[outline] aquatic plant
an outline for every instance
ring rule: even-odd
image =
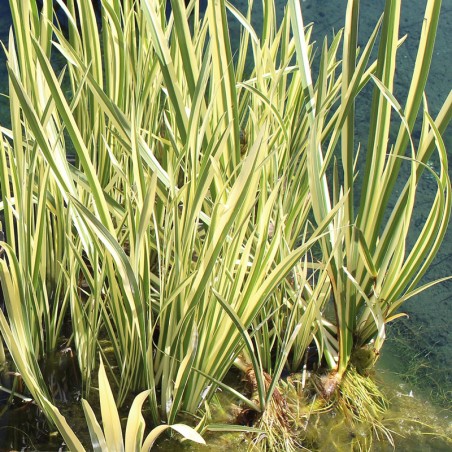
[[[197,415],[207,408],[218,387],[230,392],[259,417],[274,410],[282,370],[300,371],[306,363],[308,347],[315,348],[319,362],[327,367],[320,392],[331,398],[342,384],[343,406],[354,405],[343,379],[349,368],[364,374],[374,364],[385,338],[384,325],[400,315],[397,311],[404,301],[431,285],[417,287],[440,245],[450,218],[451,200],[446,151],[441,137],[452,116],[452,94],[434,120],[423,97],[441,1],[428,1],[418,55],[406,105],[403,109],[393,95],[396,51],[402,42],[398,35],[400,1],[387,1],[383,16],[363,49],[357,52],[358,0],[349,0],[344,30],[322,45],[317,80],[312,77],[312,49],[299,2],[290,0],[281,23],[277,23],[274,1],[264,1],[264,21],[260,37],[252,27],[253,1],[243,13],[226,1],[209,2],[204,12],[197,1],[172,0],[170,15],[164,1],[104,0],[99,17],[90,2],[58,1],[66,23],[60,27],[49,0],[39,9],[36,1],[10,2],[14,26],[6,51],[10,84],[11,130],[1,128],[0,177],[5,238],[0,275],[6,310],[0,312],[0,328],[9,353],[32,396],[76,451],[78,446],[53,403],[38,364],[47,353],[71,342],[81,370],[85,397],[89,397],[92,376],[101,353],[118,389],[115,400],[120,407],[132,391],[146,391],[138,404],[147,399],[152,423],[174,425],[183,411]],[[412,244],[407,242],[419,179],[425,171],[433,175],[438,190],[420,236]],[[355,104],[366,85],[374,85],[363,176],[358,176],[359,146],[355,142]],[[252,376],[252,395],[228,386],[223,380],[233,365]],[[240,40],[234,45],[229,34],[228,13],[240,25]],[[422,105],[420,141],[411,138]],[[439,175],[427,165],[435,151],[439,160]],[[392,146],[394,123],[394,112],[400,123]],[[62,334],[64,322],[70,326],[70,338]],[[89,410],[92,430],[100,433]],[[379,39],[378,56],[371,52]],[[399,172],[404,162],[408,172]]]
[[[385,338],[385,324],[401,315],[398,311],[403,302],[435,283],[417,286],[439,248],[450,219],[451,201],[450,182],[447,171],[447,154],[441,136],[450,120],[452,104],[452,95],[449,96],[435,121],[430,117],[424,93],[440,10],[441,2],[428,1],[412,79],[409,86],[405,108],[401,107],[393,93],[396,53],[401,43],[398,34],[401,2],[387,2],[382,20],[358,58],[357,50],[358,1],[350,1],[347,10],[341,76],[340,107],[336,110],[337,120],[331,125],[329,142],[325,146],[325,158],[313,162],[313,181],[310,185],[314,199],[312,212],[319,222],[339,200],[346,198],[343,206],[334,218],[329,237],[322,240],[322,249],[331,287],[335,316],[336,334],[331,342],[326,338],[326,357],[331,368],[341,376],[346,371],[353,353],[372,344],[376,359]],[[441,172],[435,176],[436,193],[420,234],[412,243],[408,241],[415,209],[416,191],[420,178],[425,171],[432,173],[427,162],[436,150]],[[358,179],[356,167],[360,147],[355,144],[355,101],[365,79],[370,78],[375,86],[370,111],[369,127],[363,177]],[[331,188],[318,175],[326,178],[325,169],[340,138],[341,164],[334,167]],[[381,33],[377,60],[367,68],[367,63],[379,28]],[[320,111],[316,117],[313,112],[313,135],[323,125],[324,113]],[[414,127],[421,127],[420,138],[416,144],[411,137]],[[402,177],[400,170],[403,162],[408,165]],[[421,124],[416,123],[422,103]],[[396,131],[394,116],[399,119],[400,125]],[[320,144],[312,137],[311,141],[316,147]],[[321,121],[320,126],[315,127],[315,121]]]
[[[103,51],[98,38],[96,16],[88,3],[61,5],[68,17],[68,31],[51,28],[51,10],[46,3],[38,21],[36,5],[32,2],[23,12],[11,3],[17,36],[11,36],[8,54],[11,85],[12,145],[4,139],[3,145],[12,158],[4,158],[3,194],[6,204],[17,198],[6,187],[11,176],[22,189],[21,174],[28,173],[28,204],[21,210],[30,217],[28,230],[15,242],[13,208],[5,207],[6,233],[12,262],[19,244],[30,244],[43,271],[37,272],[27,300],[37,299],[35,292],[56,279],[45,264],[49,260],[58,272],[60,293],[50,292],[70,306],[70,319],[80,368],[88,392],[100,333],[109,337],[118,369],[119,405],[131,389],[149,388],[153,421],[158,423],[161,417],[172,423],[181,408],[194,412],[209,399],[245,344],[256,370],[260,406],[242,396],[246,404],[263,410],[274,388],[266,394],[261,368],[247,330],[278,285],[326,227],[328,220],[309,236],[303,245],[294,247],[300,220],[309,210],[307,181],[295,155],[288,159],[288,145],[297,148],[295,139],[288,140],[289,123],[284,125],[275,105],[294,111],[297,98],[287,103],[285,90],[265,86],[273,81],[263,71],[240,86],[222,70],[233,65],[225,27],[217,18],[225,13],[224,5],[210,5],[201,25],[195,14],[194,37],[190,33],[185,5],[173,4],[175,28],[152,3],[134,4],[106,3],[103,12]],[[287,67],[294,50],[289,50],[279,66],[275,66],[275,48],[267,58],[267,70],[280,74],[274,87],[285,85],[295,68]],[[53,43],[69,64],[57,78],[50,61],[51,46],[38,45],[54,32],[57,42]],[[19,124],[23,121],[33,144],[21,171],[10,165],[16,148],[26,148]],[[61,240],[64,259],[52,251],[44,260],[41,235]],[[34,366],[32,376],[44,388],[38,364],[45,350],[34,346],[28,359]],[[43,325],[43,318],[38,316],[23,327],[55,332],[53,325]],[[296,207],[287,197],[282,206],[277,197],[283,188],[288,193],[300,193]],[[60,209],[52,218],[62,233],[49,232],[42,218]],[[274,43],[270,38],[261,45],[254,34],[255,53],[269,52]],[[281,46],[288,47],[288,21],[283,23],[280,35]],[[24,314],[8,309],[8,322],[22,321]],[[34,268],[18,256],[17,265],[30,271]],[[42,216],[34,220],[35,194],[40,194],[37,212]],[[293,225],[284,223],[285,211],[291,211]],[[24,330],[26,349],[35,339]],[[287,339],[301,325],[293,320]],[[248,47],[242,45],[239,60],[243,62]],[[289,235],[292,246],[284,246],[283,234]],[[46,170],[49,187],[39,179]],[[262,93],[273,89],[272,102]],[[52,305],[61,318],[67,312]],[[11,268],[4,263],[5,274],[11,274]],[[15,297],[4,289],[6,299]],[[206,29],[212,38],[207,46]],[[73,152],[66,162],[66,149]],[[279,360],[279,373],[285,361]],[[64,89],[73,95],[68,100]]]
[[[122,429],[119,414],[116,407],[116,403],[101,359],[100,359],[99,374],[99,388],[100,402],[102,417],[102,424],[103,428],[101,428],[91,407],[86,400],[82,400],[84,412],[88,423],[91,440],[95,451],[138,451],[136,450],[146,451],[150,450],[158,437],[167,429],[173,429],[187,439],[201,444],[205,444],[203,438],[193,429],[185,424],[161,425],[156,427],[144,437],[145,431],[145,421],[141,412],[142,406],[149,394],[149,390],[144,391],[137,395],[134,399],[129,412],[124,437],[122,435]]]

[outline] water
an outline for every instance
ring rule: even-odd
[[[3,45],[7,44],[9,30],[11,23],[11,16],[7,0],[0,0],[0,40]],[[0,53],[0,94],[3,94],[7,92],[8,82],[7,84],[6,59],[5,54],[1,48]],[[9,109],[7,97],[0,95],[0,125],[9,124],[8,109]]]
[[[450,433],[450,416],[452,405],[452,330],[449,326],[452,301],[452,281],[436,286],[407,302],[403,309],[409,314],[409,319],[400,321],[393,327],[389,326],[389,338],[383,350],[379,368],[385,380],[389,381],[396,403],[392,403],[396,413],[398,406],[405,406],[399,409],[399,417],[410,416],[414,412],[423,418],[419,422],[442,424],[443,430]],[[452,60],[452,47],[449,43],[452,36],[452,0],[443,0],[442,11],[432,64],[426,92],[431,113],[434,117],[452,87],[452,72],[449,65]],[[402,9],[401,34],[408,33],[408,39],[399,51],[396,88],[401,103],[413,66],[425,8],[425,0],[404,0]],[[346,0],[304,0],[302,6],[305,22],[315,22],[313,37],[319,44],[325,35],[342,27]],[[438,255],[424,280],[432,280],[452,274],[452,231],[450,228]],[[384,5],[384,0],[362,0],[361,6],[360,39],[362,43],[368,37],[376,22]],[[424,435],[422,443],[405,431],[407,438],[397,440],[397,450],[447,450],[446,442]],[[0,0],[0,39],[6,46],[11,22],[8,0]],[[6,93],[8,87],[4,52],[0,51],[0,93]],[[0,125],[8,127],[8,101],[6,97],[0,96]],[[419,205],[430,202],[428,184],[423,184],[419,199]],[[450,126],[445,137],[447,147],[452,153],[452,134]],[[241,0],[233,2],[238,6],[244,7],[247,3]],[[409,402],[401,405],[400,400]],[[31,422],[25,418],[22,422]],[[279,14],[283,11],[280,5]],[[260,18],[256,17],[257,25]]]

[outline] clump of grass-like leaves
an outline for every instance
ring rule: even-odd
[[[442,242],[450,218],[451,200],[447,155],[442,136],[452,116],[452,94],[434,119],[423,96],[441,4],[438,0],[428,0],[418,55],[404,108],[393,96],[401,1],[387,0],[382,17],[365,46],[358,53],[357,34],[359,0],[348,1],[345,29],[321,45],[319,73],[315,81],[311,71],[312,49],[299,2],[290,0],[278,25],[273,0],[264,1],[263,33],[259,37],[252,26],[253,2],[242,12],[225,0],[208,2],[204,13],[197,1],[172,0],[169,14],[164,0],[103,0],[99,18],[90,1],[57,1],[67,24],[63,29],[54,18],[53,1],[10,1],[14,26],[7,44],[11,129],[1,128],[0,173],[4,236],[0,277],[6,308],[0,312],[0,328],[6,347],[33,398],[65,436],[68,446],[77,451],[78,443],[51,400],[38,364],[43,356],[61,345],[64,322],[69,323],[87,398],[101,348],[98,340],[107,340],[113,352],[108,358],[118,389],[114,402],[121,406],[132,391],[145,391],[152,424],[176,424],[182,411],[201,415],[219,387],[232,393],[249,409],[263,414],[270,429],[282,371],[301,371],[310,345],[335,379],[329,391],[347,391],[351,358],[362,348],[372,349],[376,358],[385,338],[384,325],[397,317],[400,305],[430,285],[417,287]],[[363,176],[357,179],[358,145],[355,141],[355,103],[365,84],[374,85]],[[419,179],[426,170],[435,178],[436,194],[421,234],[407,247]],[[223,383],[232,366],[252,370],[254,391],[251,397]],[[238,21],[240,32],[238,43],[232,44],[228,20]],[[421,136],[417,143],[410,138],[421,111]],[[436,152],[440,171],[435,175],[427,163]],[[408,166],[408,177],[400,178],[402,162]],[[350,393],[345,405],[353,406],[355,393]],[[376,61],[371,50],[378,45]]]

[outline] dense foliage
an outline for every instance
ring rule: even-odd
[[[7,48],[11,129],[1,128],[0,175],[4,239],[0,278],[6,308],[0,312],[0,327],[6,347],[31,396],[58,427],[70,448],[81,450],[77,439],[54,405],[38,364],[42,358],[61,345],[64,323],[71,325],[70,343],[76,354],[87,398],[100,353],[115,380],[118,407],[134,391],[146,391],[152,424],[175,424],[182,410],[194,414],[205,413],[218,387],[231,391],[250,409],[261,412],[272,403],[282,370],[301,371],[309,345],[315,348],[322,368],[330,373],[321,391],[330,396],[364,350],[371,366],[385,340],[385,324],[396,318],[403,302],[425,288],[418,286],[441,244],[450,217],[451,193],[446,152],[442,136],[452,116],[452,93],[436,118],[431,118],[423,95],[442,1],[429,0],[408,96],[402,107],[393,95],[397,49],[404,41],[399,35],[401,1],[387,0],[382,17],[365,46],[358,51],[358,0],[349,0],[344,30],[321,44],[319,73],[313,79],[310,28],[305,26],[299,1],[289,0],[281,22],[277,24],[274,1],[264,0],[262,32],[259,36],[252,27],[253,1],[244,13],[225,0],[209,1],[204,12],[196,1],[171,0],[171,12],[161,0],[103,0],[99,16],[89,1],[58,1],[60,16],[54,16],[52,0],[10,2],[14,25]],[[425,173],[431,174],[437,191],[420,235],[407,246],[418,183]],[[355,103],[366,84],[373,88],[367,143],[356,143]],[[233,365],[253,374],[254,394],[248,397],[223,382]],[[238,43],[230,42],[229,19],[241,24]],[[100,341],[106,339],[113,352],[107,356]],[[414,127],[421,127],[420,139],[411,139]],[[433,156],[437,162],[437,174],[427,164]]]

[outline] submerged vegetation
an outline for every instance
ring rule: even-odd
[[[299,419],[336,406],[350,422],[373,425],[379,438],[392,436],[378,420],[388,404],[370,376],[385,340],[385,325],[403,315],[398,311],[405,301],[433,284],[419,285],[441,244],[451,213],[451,189],[443,135],[452,117],[452,92],[435,118],[430,115],[424,93],[442,1],[428,0],[416,59],[407,97],[402,104],[393,96],[397,51],[404,39],[399,34],[401,1],[389,0],[366,45],[358,49],[359,0],[348,1],[344,30],[320,44],[318,74],[312,72],[313,48],[298,0],[290,0],[278,24],[273,0],[264,0],[262,32],[258,35],[252,25],[253,1],[244,12],[225,0],[209,1],[204,12],[197,1],[172,0],[170,13],[164,0],[103,0],[98,15],[89,1],[57,1],[61,15],[55,17],[52,0],[10,2],[14,25],[7,46],[11,129],[1,128],[0,177],[4,236],[0,266],[0,281],[4,301],[0,316],[2,364],[15,367],[25,388],[23,396],[32,399],[58,429],[70,449],[80,451],[84,447],[56,406],[55,397],[43,374],[43,359],[58,349],[70,350],[76,357],[82,381],[82,397],[88,400],[99,385],[103,432],[86,400],[83,404],[93,444],[124,447],[117,411],[135,396],[125,435],[126,447],[141,448],[145,426],[140,407],[146,410],[147,424],[156,427],[144,447],[169,425],[189,438],[202,441],[188,424],[200,433],[236,428],[213,423],[210,412],[220,390],[230,393],[241,406],[234,422],[255,436],[251,447],[288,450],[304,446],[301,433],[293,440]],[[428,176],[436,191],[419,236],[409,238],[420,178]],[[372,96],[366,143],[356,141],[355,108],[362,91]],[[237,45],[232,43],[227,25],[233,20],[241,26]],[[227,383],[233,368],[243,373],[243,385]],[[115,389],[114,399],[104,370]],[[428,163],[434,157],[436,173]],[[91,380],[99,368],[99,381]]]

